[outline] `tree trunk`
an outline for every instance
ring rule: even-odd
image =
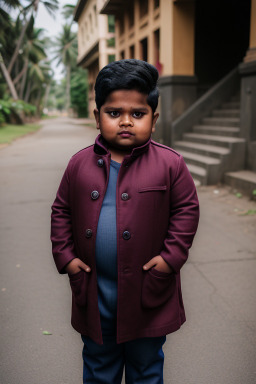
[[[31,90],[31,86],[32,84],[31,79],[28,83],[25,96],[24,99],[25,102],[28,102],[29,100]]]
[[[0,66],[6,81],[10,91],[11,95],[14,100],[18,100],[18,96],[14,85],[6,67],[1,54],[0,52]]]
[[[43,109],[47,108],[47,105],[50,92],[51,87],[51,83],[47,83],[46,91],[45,92],[43,105]]]
[[[37,112],[37,116],[40,117],[41,113],[40,107],[41,101],[41,96],[42,92],[41,88],[40,88],[37,94],[37,99],[35,105],[36,103]]]
[[[26,81],[27,76],[28,62],[28,57],[26,57],[25,60],[25,65],[24,63],[25,70],[22,78],[20,92],[19,90],[19,95],[20,99],[23,99],[24,92]]]
[[[14,52],[11,59],[9,64],[8,67],[8,73],[10,74],[12,70],[14,64],[16,60],[19,53],[24,36],[30,20],[26,20],[26,18],[23,19],[25,19],[25,23],[24,24],[19,38]]]
[[[20,79],[23,75],[26,69],[26,68],[24,65],[23,68],[15,78],[13,81],[13,84],[17,84],[15,83],[19,82]]]
[[[66,85],[66,109],[68,114],[69,114],[70,102],[70,79],[71,67],[69,64],[66,68],[67,73],[66,82],[67,82]]]

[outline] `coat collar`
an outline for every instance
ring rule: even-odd
[[[108,145],[107,141],[105,140],[101,134],[99,134],[96,139],[95,141],[94,148],[94,152],[99,155],[107,155],[109,154]],[[148,151],[150,143],[151,143],[151,137],[148,141],[141,146],[133,148],[133,149],[130,155],[126,156],[127,157],[137,157],[144,153]]]

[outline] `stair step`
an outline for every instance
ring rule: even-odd
[[[204,118],[202,119],[202,123],[205,125],[211,125],[224,126],[228,126],[235,127],[233,126],[239,127],[240,125],[240,119],[238,118],[232,117],[234,118],[222,117],[207,117],[209,118]]]
[[[231,98],[231,102],[239,102],[240,100],[240,93],[239,93],[235,95]]]
[[[217,109],[213,111],[212,114],[213,117],[223,117],[236,118],[240,118],[240,109]]]
[[[230,150],[228,148],[224,147],[211,145],[196,143],[197,142],[182,141],[178,141],[176,142],[175,143],[175,149],[176,147],[178,152],[183,149],[191,152],[192,151],[195,153],[217,157],[228,155],[230,154]]]
[[[242,171],[233,172],[229,172],[225,174],[225,183],[239,190],[243,191],[250,196],[252,196],[252,192],[256,189],[256,172],[254,172],[246,170],[242,170]]]
[[[197,166],[193,164],[187,164],[188,170],[189,168],[190,173],[197,174],[199,176],[206,176],[207,172],[205,168]]]
[[[196,142],[209,144],[210,142],[210,145],[215,145],[227,147],[234,143],[244,143],[246,139],[238,138],[234,137],[209,135],[194,133],[184,133],[183,138],[187,141],[191,141]]]
[[[235,102],[235,101],[233,102],[227,102],[222,104],[221,108],[226,109],[240,109],[240,103],[241,105],[240,101]]]
[[[194,180],[195,180],[199,181],[201,185],[206,185],[207,183],[207,173],[206,169],[203,168],[195,165],[193,164],[187,163],[187,166],[190,173]]]
[[[180,153],[186,161],[193,161],[199,164],[212,165],[218,165],[222,162],[219,159],[207,156],[200,155],[192,152],[193,153],[182,150]]]
[[[217,135],[224,136],[236,136],[239,134],[240,130],[240,128],[238,127],[222,127],[206,125],[195,125],[193,128],[193,132],[197,133],[201,133]]]

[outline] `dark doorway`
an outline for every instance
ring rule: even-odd
[[[196,5],[195,56],[195,73],[198,79],[199,96],[206,90],[223,77],[240,63],[241,63],[245,55],[249,45],[250,13],[251,0],[217,0],[213,1],[197,0]]]
[[[141,40],[140,44],[141,48],[141,58],[143,61],[147,61],[148,59],[148,42],[146,37],[145,39]]]

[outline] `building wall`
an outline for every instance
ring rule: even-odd
[[[169,0],[131,0],[128,7],[122,9],[116,19],[117,59],[128,58],[133,58],[145,60],[157,67],[161,76],[179,75],[194,76],[194,2],[182,3],[175,3]]]
[[[161,71],[160,59],[159,54],[160,36],[159,32],[161,20],[160,19],[160,7],[155,5],[156,1],[150,0],[148,3],[148,10],[143,10],[143,6],[146,2],[137,0],[129,1],[129,8],[123,10],[123,12],[120,17],[116,16],[116,30],[117,52],[117,59],[130,58],[142,59],[158,67],[160,73]]]
[[[78,19],[78,56],[77,61],[79,65],[88,70],[89,92],[88,96],[89,100],[89,117],[93,117],[93,109],[95,108],[94,95],[94,86],[97,75],[100,69],[109,63],[115,56],[116,50],[114,46],[109,46],[109,42],[114,40],[115,34],[109,30],[108,16],[99,14],[104,0],[90,0],[85,2],[85,5]]]

